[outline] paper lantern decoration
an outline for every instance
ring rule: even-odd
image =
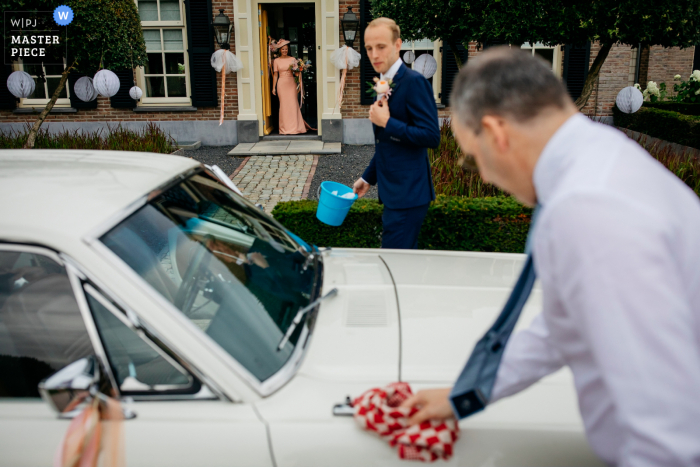
[[[129,91],[129,94],[132,99],[138,101],[142,97],[143,93],[141,89],[137,86],[133,86]]]
[[[618,94],[616,98],[616,105],[623,113],[633,113],[639,110],[643,103],[644,98],[642,92],[633,86],[629,86],[622,89]]]
[[[111,71],[106,69],[102,69],[95,74],[93,80],[93,85],[100,96],[107,97],[112,97],[117,93],[120,87],[120,81],[116,74]]]
[[[405,63],[408,64],[412,64],[415,60],[415,54],[414,52],[409,50],[409,51],[406,52],[403,57]]]
[[[413,67],[414,71],[417,71],[423,75],[427,79],[431,78],[437,70],[437,63],[433,56],[429,54],[421,54],[415,61]]]
[[[98,94],[94,87],[92,78],[85,76],[78,79],[75,84],[74,88],[74,92],[77,97],[81,100],[85,102],[89,102],[94,100],[97,98]]]
[[[7,85],[8,89],[15,97],[22,98],[27,98],[35,91],[35,81],[29,74],[23,71],[15,71],[7,78]]]

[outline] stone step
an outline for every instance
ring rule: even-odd
[[[278,135],[268,135],[262,137],[262,141],[273,141],[288,140],[292,141],[303,140],[312,140],[319,141],[323,138],[319,135],[308,134],[292,135],[282,135],[276,134]]]
[[[177,144],[178,148],[181,148],[187,150],[195,150],[201,147],[201,141],[178,141]]]
[[[241,143],[234,147],[227,155],[237,157],[246,157],[256,155],[271,156],[276,155],[280,155],[337,154],[341,154],[341,142],[332,143],[320,141],[306,140],[287,140],[263,141],[256,143]]]

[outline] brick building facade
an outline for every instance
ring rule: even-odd
[[[178,0],[177,11],[164,9],[173,1],[134,0],[142,3],[141,17],[150,58],[166,65],[177,61],[181,75],[168,75],[167,68],[159,78],[147,74],[156,68],[134,70],[133,79],[145,91],[140,103],[100,97],[90,107],[65,94],[45,121],[50,131],[79,128],[90,131],[119,123],[130,128],[141,128],[148,121],[154,121],[180,141],[199,140],[206,145],[227,145],[255,141],[264,135],[261,99],[262,48],[259,12],[268,9],[275,18],[271,29],[283,34],[292,33],[281,13],[292,7],[305,14],[306,25],[312,24],[315,36],[308,45],[299,42],[299,54],[312,46],[315,57],[315,87],[309,90],[318,109],[307,109],[307,116],[315,121],[323,140],[359,144],[373,142],[371,127],[367,119],[369,102],[362,97],[373,72],[367,62],[347,73],[343,104],[339,109],[335,101],[341,74],[329,62],[330,54],[344,43],[340,20],[350,6],[361,17],[363,26],[369,21],[368,0],[261,1],[255,0]],[[684,50],[654,46],[641,50],[616,44],[611,50],[598,77],[595,88],[584,110],[588,116],[611,117],[615,98],[620,89],[638,82],[644,87],[647,81],[665,82],[670,92],[676,73],[687,79],[693,68],[694,47]],[[231,39],[231,50],[244,61],[244,69],[235,74],[227,75],[223,125],[219,126],[221,95],[221,75],[208,68],[207,58],[215,49],[210,20],[221,11],[233,21],[235,35]],[[566,80],[572,95],[579,91],[586,73],[584,61],[590,66],[598,53],[598,43],[585,48],[547,47],[526,44],[522,47],[548,60],[554,72]],[[449,117],[449,90],[457,69],[454,55],[439,42],[421,41],[407,44],[403,49],[434,56],[438,70],[431,80],[440,117]],[[15,129],[34,121],[48,99],[36,98],[2,103],[0,114],[0,130]],[[184,79],[187,83],[176,97],[154,90],[153,82],[172,91],[171,80]],[[461,53],[466,61],[484,51],[471,42]],[[122,73],[122,95],[133,85],[127,73]],[[23,68],[19,62],[5,68],[4,75]],[[362,48],[362,39],[358,36],[353,45],[359,53]],[[169,21],[162,21],[167,13]]]

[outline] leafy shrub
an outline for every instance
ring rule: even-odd
[[[511,197],[486,197],[482,198],[452,197],[440,195],[431,205],[423,224],[419,239],[419,249],[470,251],[523,252],[529,228],[531,209],[524,207]],[[283,225],[309,243],[321,246],[362,248],[378,248],[381,244],[383,206],[375,200],[357,200],[340,227],[332,227],[318,221],[315,216],[317,201],[304,200],[277,203],[272,213]]]
[[[700,148],[700,117],[682,114],[678,112],[643,106],[637,112],[629,114],[624,113],[614,105],[613,109],[614,121],[616,126],[639,132],[668,141],[695,148]]]
[[[169,154],[177,149],[175,140],[152,122],[148,122],[145,128],[141,131],[122,128],[120,123],[116,128],[110,128],[103,136],[103,129],[90,133],[82,133],[78,129],[71,131],[66,130],[55,134],[50,134],[46,128],[39,130],[34,147],[36,149],[89,149],[152,152]],[[8,133],[0,133],[0,149],[18,149],[23,147],[31,127],[28,122],[23,131],[12,130]]]
[[[669,102],[644,102],[643,107],[654,108],[671,111],[677,112],[686,115],[700,116],[700,103],[691,103]]]
[[[502,196],[506,194],[496,187],[483,181],[477,171],[462,170],[459,161],[463,154],[454,137],[448,121],[446,120],[442,123],[440,145],[434,149],[428,149],[428,152],[436,194],[441,194],[449,196],[465,196],[473,198],[488,196]]]

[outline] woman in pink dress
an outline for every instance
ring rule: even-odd
[[[275,58],[273,67],[274,75],[272,93],[278,96],[280,104],[279,115],[279,134],[296,134],[305,133],[311,128],[304,120],[300,111],[298,100],[297,84],[292,71],[288,68],[295,63],[296,59],[289,55],[289,41],[282,39],[277,46],[281,57]]]

